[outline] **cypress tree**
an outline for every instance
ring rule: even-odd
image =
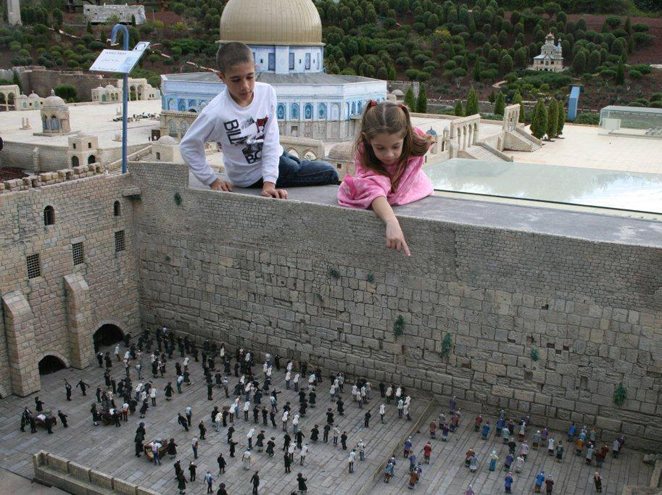
[[[416,102],[412,86],[410,86],[405,94],[404,103],[409,109],[410,111],[414,111],[416,108]]]
[[[425,87],[424,85],[421,85],[418,96],[416,106],[416,111],[419,113],[427,113],[427,98],[426,94]]]
[[[544,100],[539,99],[534,109],[532,121],[531,126],[531,132],[533,136],[539,139],[542,139],[546,132],[547,128],[547,119],[548,121],[547,109],[543,101]]]
[[[561,136],[562,132],[565,122],[565,109],[562,101],[557,101],[558,107],[558,111],[557,132],[557,136]]]
[[[616,74],[615,79],[616,84],[621,85],[623,85],[625,76],[624,71],[624,64],[621,58],[618,65]]]
[[[520,90],[516,90],[513,97],[513,103],[515,104],[519,104],[520,108],[519,122],[524,124],[525,120],[525,108],[524,106],[522,97],[519,91]]]
[[[468,93],[465,111],[465,115],[468,116],[480,113],[479,112],[477,95],[475,90],[472,86]]]
[[[457,100],[455,105],[454,114],[457,116],[464,116],[464,114],[462,102],[461,100]]]
[[[558,111],[558,107],[556,99],[552,99],[548,107],[548,117],[546,134],[548,139],[552,139],[557,137]]]
[[[503,94],[500,90],[496,96],[494,107],[494,114],[501,115],[503,115],[505,111],[505,99]]]
[[[481,79],[480,74],[481,69],[480,64],[480,58],[477,58],[473,68],[473,80],[479,83]]]

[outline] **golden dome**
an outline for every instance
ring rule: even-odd
[[[226,5],[223,11],[220,22],[220,42],[238,41],[251,45],[322,45],[322,26],[319,14],[312,0],[230,0]]]

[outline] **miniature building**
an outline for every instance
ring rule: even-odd
[[[143,5],[128,5],[83,5],[83,13],[87,22],[95,24],[111,22],[112,18],[117,18],[120,23],[141,25],[146,22],[145,10]]]
[[[18,25],[22,25],[20,4],[20,0],[7,0],[7,18],[8,24],[13,26]]]
[[[16,101],[16,110],[22,111],[31,110],[41,109],[42,103],[42,99],[36,93],[32,92],[29,96],[23,94],[19,95]]]
[[[16,85],[4,85],[0,86],[0,109],[7,111],[11,110],[15,110],[16,101],[20,94],[20,88]]]
[[[545,43],[541,49],[541,54],[535,57],[534,56],[533,70],[544,71],[560,72],[564,70],[563,65],[563,60],[561,42],[560,37],[556,45],[554,42],[554,35],[550,33],[546,36]]]
[[[84,164],[92,164],[98,161],[99,152],[98,145],[98,137],[81,132],[76,135],[68,138],[68,142],[69,148],[67,152],[68,160],[72,168]]]
[[[179,153],[179,149],[177,140],[170,136],[163,136],[152,144],[152,152],[156,161],[161,162],[181,162],[181,156]]]
[[[128,82],[129,92],[128,97],[129,101],[147,100],[157,100],[161,98],[161,93],[159,89],[150,85],[145,78],[129,78]],[[117,86],[109,84],[104,87],[100,86],[91,90],[92,101],[100,103],[115,103],[122,100],[123,83],[123,79],[118,79]]]
[[[321,20],[315,4],[310,0],[273,0],[267,3],[256,0],[230,0],[224,8],[220,22],[220,43],[235,41],[246,43],[253,52],[257,73],[257,80],[272,85],[276,92],[278,102],[276,112],[281,135],[335,141],[353,139],[362,110],[369,100],[382,101],[386,99],[386,81],[360,76],[328,74],[324,72]],[[188,114],[198,112],[225,87],[214,73],[162,74],[163,106],[164,114],[161,130],[175,137],[183,135],[181,121],[188,120],[187,128],[196,116]]]
[[[45,99],[41,109],[41,114],[43,134],[48,135],[65,134],[70,132],[70,121],[69,110],[67,105],[62,98],[56,96],[53,90],[51,90],[51,95]]]
[[[116,103],[121,101],[121,91],[116,87],[110,84],[104,87],[100,86],[91,90],[92,101],[100,103]]]

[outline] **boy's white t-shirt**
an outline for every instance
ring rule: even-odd
[[[262,179],[266,182],[277,182],[279,158],[283,151],[279,141],[279,132],[276,117],[276,95],[273,87],[265,83],[255,82],[253,101],[249,106],[241,107],[235,103],[226,88],[205,107],[188,130],[180,144],[181,154],[195,176],[206,185],[210,185],[217,178],[216,174],[206,161],[204,146],[205,142],[218,142],[222,148],[226,173],[231,183],[240,187],[247,187]]]

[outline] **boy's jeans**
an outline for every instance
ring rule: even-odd
[[[303,160],[291,155],[284,151],[279,160],[279,177],[276,184],[276,188],[301,187],[306,186],[327,185],[331,184],[336,185],[339,183],[339,178],[334,166],[327,162],[320,160]],[[262,187],[263,180],[260,180],[251,186],[253,188]]]

